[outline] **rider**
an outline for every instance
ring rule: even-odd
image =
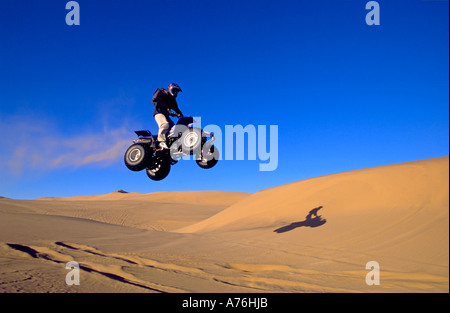
[[[174,126],[174,122],[170,119],[169,115],[171,114],[170,110],[173,110],[176,114],[175,116],[179,117],[184,116],[178,107],[176,99],[178,92],[182,91],[178,84],[172,82],[167,89],[160,88],[156,90],[153,96],[152,101],[155,107],[153,115],[157,123],[159,128],[158,137],[159,144],[162,149],[168,149],[166,142],[166,134],[171,127]]]

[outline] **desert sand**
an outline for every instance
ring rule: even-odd
[[[30,200],[0,199],[0,291],[9,293],[24,292],[130,292],[173,293],[198,292],[241,293],[360,292],[449,292],[449,157],[437,158],[358,170],[313,178],[259,191],[253,194],[221,191],[194,191],[139,193],[117,191],[109,194],[62,198],[45,198]],[[68,261],[76,261],[80,266],[80,285],[66,285],[66,276],[69,271],[65,266]],[[371,260],[379,264],[379,284],[367,285],[366,278],[373,268],[365,268]]]

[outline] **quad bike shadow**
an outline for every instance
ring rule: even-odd
[[[170,172],[172,166],[176,164],[181,158],[187,155],[194,155],[197,165],[204,169],[209,169],[215,166],[219,159],[219,152],[213,143],[215,139],[213,133],[207,132],[197,127],[193,127],[195,120],[189,116],[184,116],[179,118],[176,124],[172,128],[167,135],[166,144],[169,149],[161,149],[156,135],[154,135],[148,130],[134,131],[139,139],[133,140],[133,144],[126,150],[124,157],[124,161],[127,168],[133,171],[141,171],[145,169],[149,178],[155,181],[159,181],[167,177]]]

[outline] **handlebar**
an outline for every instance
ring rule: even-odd
[[[170,116],[179,117],[177,118],[183,117],[183,115],[170,111],[169,112],[169,116]]]

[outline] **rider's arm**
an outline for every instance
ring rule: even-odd
[[[179,108],[177,102],[176,104],[176,100],[175,103],[173,107],[172,106],[172,110],[176,112],[176,113],[180,116],[178,117],[183,116],[183,114]]]

